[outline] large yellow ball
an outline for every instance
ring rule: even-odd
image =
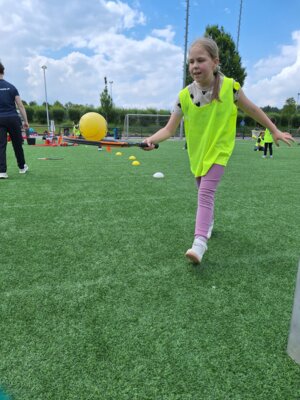
[[[101,140],[106,136],[107,132],[107,123],[103,116],[95,112],[88,112],[82,116],[79,122],[79,129],[84,138],[88,140],[97,141]]]

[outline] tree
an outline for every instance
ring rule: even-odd
[[[81,112],[79,107],[75,107],[71,106],[68,109],[68,116],[70,120],[77,124],[80,119],[81,115]]]
[[[300,126],[300,114],[294,114],[292,117],[292,127],[295,128],[299,128]]]
[[[245,69],[241,64],[241,58],[236,48],[236,46],[231,35],[225,32],[223,27],[219,28],[218,25],[207,25],[204,37],[210,37],[217,43],[219,50],[220,65],[222,73],[226,76],[232,78],[238,82],[243,86],[245,79],[247,75]],[[188,64],[187,67],[187,77],[186,84],[192,83],[192,79],[188,71]]]
[[[63,104],[57,100],[56,100],[53,105],[53,107],[57,107],[64,108]]]
[[[112,113],[113,105],[112,99],[108,92],[107,83],[107,79],[108,78],[104,77],[104,81],[105,85],[104,89],[100,95],[100,100],[101,108],[107,121]]]
[[[219,50],[220,64],[222,72],[227,76],[233,78],[243,86],[245,79],[247,75],[244,68],[241,65],[241,58],[236,48],[236,46],[230,34],[225,33],[223,26],[219,29],[218,25],[213,25],[211,26],[207,26],[205,36],[210,37],[215,40],[218,46]]]
[[[52,106],[51,109],[52,118],[56,121],[60,123],[64,120],[65,116],[65,109],[63,107],[57,106]]]
[[[47,121],[47,116],[45,108],[45,106],[38,106],[36,107],[35,108],[34,115],[37,121],[38,122],[42,124],[46,123]]]
[[[281,113],[283,117],[286,117],[288,121],[288,126],[291,126],[292,117],[296,114],[297,106],[296,102],[294,98],[288,98],[286,101]]]
[[[27,116],[29,122],[32,122],[34,118],[34,107],[30,106],[25,106],[25,108]]]
[[[269,106],[262,107],[262,110],[266,113],[277,113],[279,112],[279,108],[270,106],[268,105]]]

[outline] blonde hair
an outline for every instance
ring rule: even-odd
[[[213,60],[217,58],[219,59],[219,51],[218,47],[216,43],[212,38],[208,37],[203,37],[196,39],[191,45],[189,51],[189,53],[191,49],[196,46],[200,46],[204,48],[205,50]],[[219,95],[220,83],[220,75],[221,73],[219,65],[215,68],[214,72],[215,80],[213,88],[212,96],[212,100],[216,99],[216,100],[220,101]]]

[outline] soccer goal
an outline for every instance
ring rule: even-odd
[[[132,137],[137,138],[135,137],[143,138],[147,137],[153,134],[158,130],[165,126],[168,121],[170,117],[170,114],[126,114],[124,120],[124,127],[123,132],[126,139]],[[174,136],[179,138],[180,134],[180,130],[179,128]]]

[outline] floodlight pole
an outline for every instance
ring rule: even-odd
[[[187,49],[188,37],[189,17],[189,0],[186,0],[186,11],[185,28],[185,32],[184,49],[184,53],[183,72],[183,80],[182,87],[183,89],[186,85],[186,73],[187,53]],[[183,120],[182,118],[180,125],[180,139],[184,138],[183,137]]]
[[[239,45],[240,31],[241,22],[242,12],[243,0],[240,0],[240,9],[239,14],[238,29],[237,38],[236,47],[237,52],[238,50]]]
[[[189,0],[186,0],[186,17],[185,30],[184,49],[184,54],[183,73],[183,80],[182,87],[183,89],[186,85],[186,71],[187,53],[188,34],[189,16]]]
[[[41,67],[43,69],[44,79],[45,98],[46,107],[47,121],[47,128],[48,132],[50,132],[50,128],[49,115],[48,105],[47,94],[46,77],[46,73],[45,72],[47,68],[46,64]]]
[[[299,93],[298,91],[297,98],[297,103],[296,112],[298,112],[299,104],[300,91]]]

